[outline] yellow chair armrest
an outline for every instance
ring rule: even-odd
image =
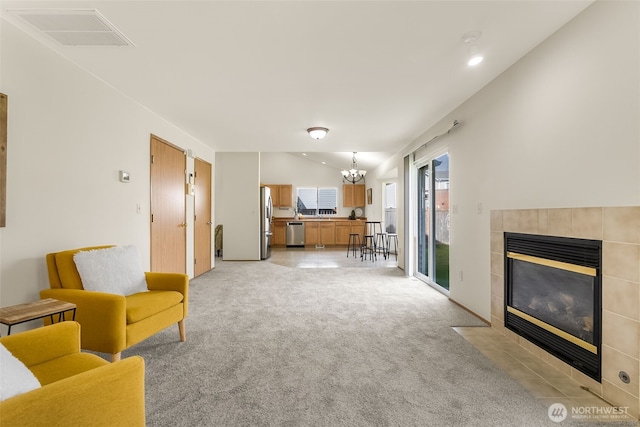
[[[82,348],[90,348],[94,350],[114,354],[126,348],[126,300],[124,296],[106,293],[72,289],[47,289],[40,292],[40,298],[52,298],[77,304],[76,319],[82,326],[82,335],[81,340]],[[45,323],[49,323],[49,319],[45,317]]]
[[[170,290],[180,292],[184,298],[183,302],[184,306],[184,317],[187,318],[188,308],[188,297],[189,279],[188,275],[179,273],[145,272],[147,284],[149,290]]]
[[[170,290],[179,292],[185,294],[188,290],[188,286],[189,282],[188,275],[179,273],[145,272],[146,279],[149,290]]]
[[[44,386],[35,390],[10,398],[0,403],[1,425],[13,426],[32,427],[39,426],[61,427],[76,426],[110,427],[117,426],[145,426],[144,375],[144,360],[138,356],[133,356],[117,362],[105,365]]]
[[[109,327],[126,324],[126,300],[124,296],[108,293],[71,289],[47,289],[40,292],[41,299],[52,298],[73,303],[77,305],[76,319],[83,319],[89,315],[93,318],[98,316],[100,324]],[[86,327],[88,325],[84,322],[79,322]]]
[[[80,324],[76,322],[64,322],[27,331],[13,335],[1,338],[0,341],[13,355],[24,363],[28,367],[61,357],[67,355],[79,353],[80,349]]]

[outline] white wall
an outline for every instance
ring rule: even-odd
[[[402,156],[418,148],[450,120],[459,119],[463,125],[428,147],[434,152],[446,147],[450,152],[451,205],[457,205],[458,213],[451,216],[451,298],[485,318],[490,319],[489,225],[490,209],[503,209],[639,205],[640,198],[640,7],[638,2],[612,2],[595,3],[423,135],[393,159],[402,168]],[[482,213],[476,213],[480,203]]]
[[[239,153],[217,152],[216,157],[216,167],[215,175],[216,189],[215,224],[223,224],[223,244],[222,259],[227,260],[260,260],[260,153]]]
[[[40,290],[48,287],[44,256],[48,252],[98,244],[133,244],[138,247],[145,269],[150,265],[150,233],[149,229],[150,187],[149,157],[150,137],[152,133],[184,149],[191,149],[202,159],[213,163],[213,151],[187,134],[69,62],[6,22],[1,23],[0,90],[9,97],[8,129],[7,226],[0,229],[0,304],[4,306],[38,299]],[[131,184],[119,183],[118,171],[122,169],[131,173]],[[191,249],[186,261],[192,272],[193,254]],[[193,197],[188,197],[189,209],[192,213]],[[193,231],[192,214],[188,219],[189,229]],[[141,205],[141,214],[136,213],[136,204]]]
[[[368,172],[366,176],[367,188],[372,188],[372,205],[366,204],[365,211],[367,217],[375,221],[380,221],[384,222],[384,188],[386,183],[398,183],[398,171],[397,164],[386,161],[375,170]]]
[[[386,183],[396,183],[397,223],[396,235],[398,233],[398,267],[404,270],[403,243],[404,241],[402,232],[403,228],[402,215],[404,211],[403,206],[404,201],[402,192],[404,188],[400,185],[401,179],[398,172],[403,169],[398,167],[398,156],[393,156],[384,162],[376,169],[368,172],[366,176],[367,180],[367,188],[372,188],[372,204],[365,207],[365,214],[368,219],[374,221],[381,221],[383,224],[383,229],[386,229],[384,209],[384,190]]]
[[[261,173],[260,180],[262,184],[291,184],[293,188],[293,197],[295,202],[297,187],[334,187],[338,189],[337,200],[337,217],[349,217],[353,208],[343,208],[342,176],[340,170],[288,153],[282,153],[262,152],[261,157]],[[275,208],[274,217],[290,217],[294,216],[293,209],[281,209]],[[367,179],[367,188],[372,187]]]

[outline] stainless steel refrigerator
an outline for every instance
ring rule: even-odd
[[[260,208],[261,212],[260,219],[261,217],[260,232],[261,250],[260,252],[262,261],[269,258],[271,254],[272,224],[273,206],[269,187],[260,187]]]

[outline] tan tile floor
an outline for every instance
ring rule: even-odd
[[[539,399],[548,407],[556,403],[562,403],[571,415],[572,419],[597,423],[602,423],[614,421],[636,421],[632,417],[623,415],[612,415],[612,406],[587,390],[583,389],[580,384],[552,366],[541,360],[527,350],[500,334],[490,327],[454,327],[454,330],[462,336],[487,357],[516,380],[534,396]]]

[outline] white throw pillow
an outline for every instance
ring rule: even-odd
[[[103,292],[127,296],[135,293],[147,291],[147,283],[138,252],[134,246],[125,246],[77,252],[73,258],[85,290]]]
[[[28,368],[0,343],[0,401],[7,399],[16,395],[24,393],[38,388],[41,386],[38,380]]]

